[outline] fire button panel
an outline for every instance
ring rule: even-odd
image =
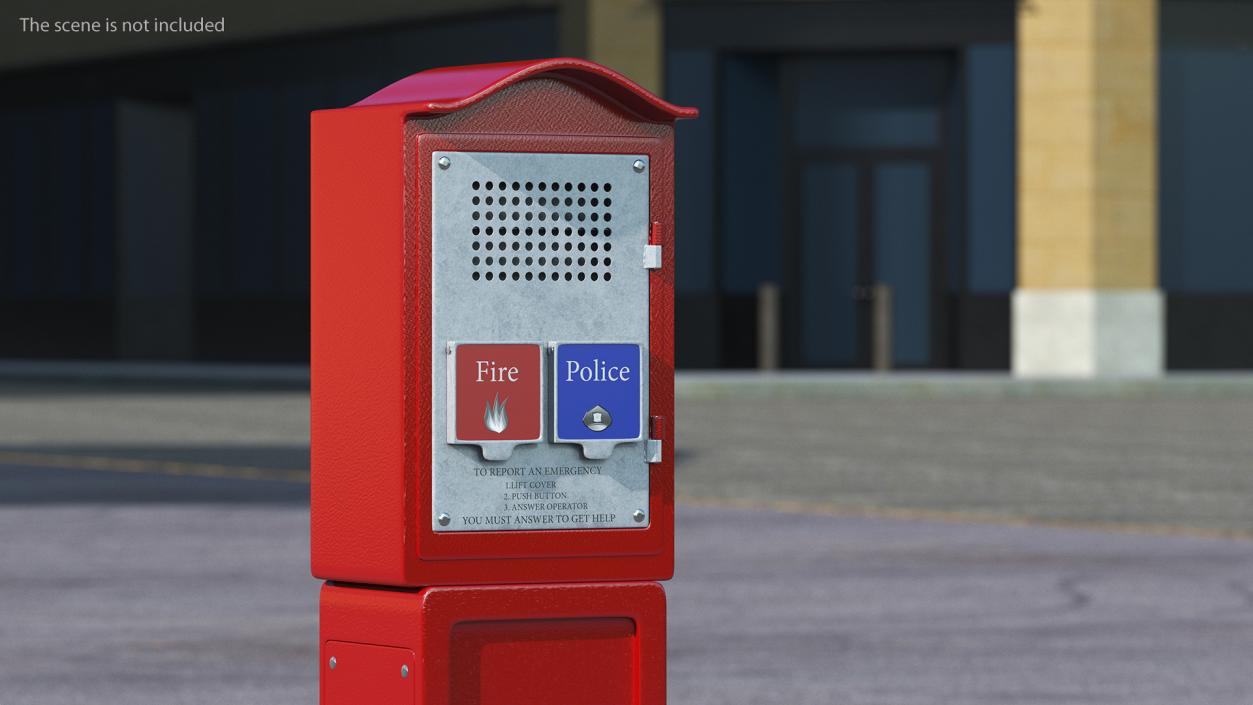
[[[507,459],[518,444],[535,443],[542,439],[543,348],[537,343],[497,344],[454,343],[449,344],[448,380],[450,407],[447,415],[449,442],[480,445],[487,459]]]

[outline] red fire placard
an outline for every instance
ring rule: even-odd
[[[455,378],[455,438],[460,441],[537,441],[542,437],[541,422],[542,418],[541,399],[542,347],[537,344],[459,344],[454,349]]]

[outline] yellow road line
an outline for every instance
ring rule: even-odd
[[[0,451],[0,464],[21,465],[52,468],[108,472],[230,479],[265,480],[304,483],[309,482],[309,471],[303,470],[279,469],[172,461],[22,452]]]

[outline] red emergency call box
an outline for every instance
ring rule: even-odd
[[[667,579],[673,570],[673,172],[675,119],[696,117],[696,110],[671,105],[606,67],[575,58],[429,70],[405,78],[348,108],[314,112],[311,125],[312,405],[312,570],[321,579],[399,587]]]

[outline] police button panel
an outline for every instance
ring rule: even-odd
[[[580,443],[586,457],[597,457],[610,452],[617,443],[639,441],[643,437],[642,402],[643,388],[639,371],[641,360],[641,347],[634,344],[567,343],[554,346],[554,441]]]

